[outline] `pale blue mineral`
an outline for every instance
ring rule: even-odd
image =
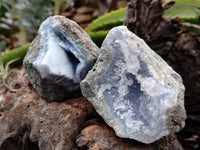
[[[75,22],[70,20],[63,16],[53,16],[45,20],[40,26],[38,35],[32,43],[24,60],[24,64],[28,75],[28,79],[36,90],[41,96],[49,101],[60,101],[65,100],[69,98],[76,97],[81,95],[80,88],[80,81],[86,76],[87,72],[91,69],[97,58],[99,52],[99,48],[94,44],[87,33]]]
[[[121,26],[112,29],[108,34],[102,45],[101,50],[102,52],[92,70],[87,75],[85,79],[81,83],[82,94],[93,104],[96,110],[102,117],[109,126],[113,128],[116,133],[119,137],[133,139],[145,143],[151,143],[162,137],[167,135],[171,132],[176,132],[183,128],[185,124],[186,115],[184,107],[184,91],[185,89],[180,76],[157,54],[141,39],[131,32],[124,26]]]

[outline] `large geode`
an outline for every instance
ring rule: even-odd
[[[160,56],[150,49],[144,41],[131,32],[124,26],[120,26],[112,29],[108,34],[102,45],[101,50],[102,52],[93,68],[81,83],[82,94],[93,104],[97,112],[101,115],[108,125],[112,127],[118,136],[137,140],[144,143],[150,143],[155,141],[163,136],[167,135],[171,132],[176,132],[183,128],[185,123],[186,115],[184,107],[184,91],[185,89],[180,76],[170,67],[167,64]]]
[[[99,48],[94,44],[87,33],[76,23],[68,19],[63,16],[53,16],[45,20],[40,27],[38,35],[32,43],[24,60],[24,64],[28,75],[29,80],[40,95],[49,101],[61,101],[70,98],[80,96],[80,81],[84,78],[87,73],[92,67],[96,60],[99,52]]]

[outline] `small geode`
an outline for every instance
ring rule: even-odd
[[[33,86],[42,97],[49,101],[61,101],[70,98],[80,96],[80,81],[86,76],[87,72],[91,69],[97,58],[99,52],[99,48],[95,45],[86,32],[76,23],[68,19],[63,16],[53,16],[45,20],[40,27],[38,36],[34,40],[31,45],[25,58],[24,61],[25,68],[27,72],[29,81],[31,82]]]
[[[101,50],[102,51],[96,63],[92,69],[81,83],[82,94],[93,104],[97,112],[101,115],[108,125],[112,127],[118,136],[137,140],[144,143],[151,143],[162,137],[167,135],[171,132],[176,132],[183,128],[185,124],[186,115],[184,107],[184,91],[185,89],[180,76],[157,54],[141,39],[131,32],[125,26],[121,26],[112,29],[108,34],[102,45]]]

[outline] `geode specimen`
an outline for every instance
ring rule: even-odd
[[[99,52],[99,48],[94,44],[87,33],[76,23],[68,19],[63,16],[53,16],[45,20],[40,27],[39,34],[32,43],[24,60],[24,64],[27,72],[29,81],[31,82],[33,86],[41,96],[49,101],[61,101],[70,98],[80,96],[80,81],[84,78],[87,73],[92,67],[96,60]]]
[[[180,76],[157,54],[141,39],[131,32],[125,26],[121,26],[112,29],[108,34],[101,48],[102,52],[93,68],[81,83],[82,94],[93,104],[96,110],[103,118],[109,126],[111,126],[119,137],[134,139],[144,143],[150,143],[155,141],[171,132],[176,132],[183,128],[185,124],[186,115],[184,107],[184,91],[185,89]]]

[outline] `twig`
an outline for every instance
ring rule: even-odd
[[[200,30],[200,25],[198,25],[190,23],[183,22],[182,25],[182,27],[191,28],[195,29]]]

